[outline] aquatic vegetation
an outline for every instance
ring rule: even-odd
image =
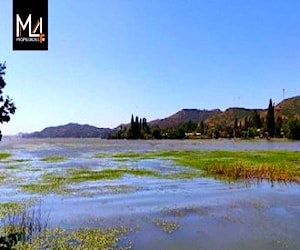
[[[159,158],[172,159],[174,151],[175,152],[181,152],[179,151],[164,150],[162,151],[146,151],[142,152],[131,151],[116,153],[111,156],[114,159],[124,160],[127,159],[154,159]]]
[[[7,165],[5,169],[8,170],[15,170],[20,169],[20,166],[18,165],[8,165],[8,167]]]
[[[31,160],[27,159],[15,159],[11,161],[14,162],[18,162],[19,163],[28,162]]]
[[[24,250],[53,249],[61,250],[66,249],[70,250],[93,249],[122,249],[118,245],[120,238],[125,236],[128,232],[128,229],[124,226],[116,228],[98,229],[81,228],[73,231],[68,231],[62,228],[47,229],[42,232],[36,237],[30,241],[22,242],[15,246],[15,249]],[[130,249],[130,246],[128,246],[123,249]]]
[[[35,183],[31,183],[20,185],[23,191],[27,192],[36,193],[45,193],[43,194],[52,193],[59,193],[57,194],[69,193],[70,191],[67,187],[68,184],[73,184],[90,181],[107,180],[118,179],[127,174],[141,177],[146,176],[150,176],[154,177],[158,174],[154,171],[143,169],[126,168],[118,169],[106,169],[98,171],[87,168],[71,168],[66,171],[47,173],[42,176],[39,182]]]
[[[101,153],[103,152],[99,153],[96,153],[94,156],[94,158],[104,158],[109,157],[109,154],[105,153]]]
[[[300,152],[284,151],[175,151],[167,150],[165,151],[157,151],[136,153],[130,152],[126,152],[119,154],[114,154],[114,158],[153,159],[157,158],[164,159],[173,160],[176,164],[201,170],[203,171],[203,176],[208,176],[231,181],[243,179],[243,180],[264,179],[271,181],[296,182],[300,183]]]
[[[31,160],[27,159],[10,159],[6,160],[8,159],[5,159],[1,160],[1,163],[13,164],[14,163],[21,163],[28,162]]]
[[[202,216],[208,213],[207,209],[199,207],[189,206],[185,207],[177,208],[164,208],[162,212],[163,212],[164,215],[169,216],[182,217],[186,216],[190,214],[197,214],[201,216]]]
[[[0,171],[0,184],[5,180],[6,176],[6,174],[2,171]]]
[[[36,199],[29,199],[31,200],[16,202],[6,202],[0,204],[0,248],[7,249],[19,249],[14,245],[27,241],[29,241],[41,232],[47,228],[47,219],[43,217],[41,207],[41,201],[36,205]]]
[[[60,194],[68,192],[67,191],[66,187],[65,189],[66,180],[64,177],[58,174],[52,173],[47,173],[42,176],[42,177],[40,181],[36,183],[29,183],[20,185],[20,186],[24,192],[37,193],[45,194],[52,193],[56,193]]]
[[[222,179],[233,180],[244,179],[242,180],[261,179],[265,179],[271,181],[285,181],[289,182],[292,181],[299,182],[300,173],[299,169],[300,157],[300,152],[266,151],[246,151],[237,152],[223,151],[214,151],[212,152],[197,152],[185,153],[184,157],[180,157],[175,160],[178,163],[184,166],[188,166],[204,170],[207,176],[211,176]]]
[[[48,217],[43,214],[40,201],[36,206],[36,201],[30,200],[31,201],[0,203],[0,248],[5,247],[3,249],[31,250],[46,249],[68,249],[72,250],[87,249],[121,249],[118,245],[120,238],[125,236],[129,231],[127,227],[123,226],[107,228],[108,229],[90,228],[81,228],[71,231],[61,228],[48,229]],[[129,249],[131,245],[129,245],[124,249]]]
[[[10,157],[11,157],[11,153],[5,152],[0,152],[0,160],[4,160]]]
[[[106,169],[98,171],[94,171],[90,169],[86,168],[84,169],[70,169],[67,173],[67,182],[70,183],[75,183],[87,181],[106,180],[113,179],[117,179],[121,178],[124,174],[126,174],[143,177],[144,176],[155,176],[158,174],[154,171],[153,171],[145,169],[127,168],[113,169]]]
[[[159,176],[160,178],[169,179],[189,179],[198,178],[202,176],[204,176],[203,175],[202,171],[181,171],[174,173],[162,174]]]
[[[9,202],[0,203],[0,220],[4,218],[10,214],[17,213],[23,210],[23,204],[19,202],[15,202],[11,201]]]
[[[49,163],[54,162],[52,163],[57,162],[62,162],[66,160],[67,159],[63,156],[53,155],[52,156],[48,156],[41,159],[41,161],[47,162]]]
[[[125,158],[136,159],[146,159],[147,157],[147,153],[143,152],[139,153],[140,152],[129,151],[127,152],[122,152],[114,154],[111,156],[115,159],[121,159]]]
[[[154,225],[161,228],[164,232],[168,233],[172,233],[180,228],[180,224],[176,221],[172,221],[161,218],[157,218],[153,220]]]

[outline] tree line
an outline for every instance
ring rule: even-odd
[[[275,120],[275,105],[270,98],[266,117],[264,119],[255,109],[250,115],[246,116],[243,121],[236,118],[232,126],[224,126],[217,124],[211,126],[203,121],[195,122],[190,120],[181,124],[181,125],[175,128],[161,128],[157,125],[149,126],[146,118],[142,118],[131,116],[131,120],[129,125],[123,125],[119,127],[116,133],[110,135],[109,138],[120,139],[173,139],[196,138],[201,138],[205,139],[214,138],[216,139],[221,138],[244,138],[248,139],[255,138],[279,138],[300,139],[300,120],[296,118],[283,119],[283,118],[279,116]]]

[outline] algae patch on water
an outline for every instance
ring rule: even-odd
[[[1,171],[0,174],[0,184],[5,180],[6,176],[6,174],[5,173]]]
[[[153,220],[154,225],[161,228],[164,232],[168,233],[172,233],[180,228],[180,226],[179,222],[175,221],[167,220],[163,218],[157,218]]]
[[[67,249],[71,250],[90,249],[122,249],[118,244],[120,243],[120,239],[125,237],[129,230],[124,226],[120,227],[111,228],[105,229],[99,229],[81,228],[73,231],[69,231],[65,229],[61,228],[49,229],[45,230],[31,240],[26,242],[22,242],[15,246],[15,249],[29,250],[48,249]],[[130,246],[125,246],[124,250],[125,249],[130,249]]]
[[[66,160],[67,159],[63,156],[55,155],[51,155],[53,156],[47,156],[42,158],[41,161],[48,162],[46,163],[51,163],[62,162]]]
[[[126,174],[140,177],[151,176],[155,176],[158,174],[154,171],[143,169],[126,168],[116,169],[92,170],[88,168],[71,168],[65,171],[53,172],[42,175],[40,181],[36,183],[31,183],[20,185],[23,191],[35,193],[66,193],[70,192],[67,186],[69,184],[73,184],[91,181],[107,180],[120,179]]]
[[[11,157],[11,153],[5,152],[0,152],[0,160],[5,160],[10,157]]]

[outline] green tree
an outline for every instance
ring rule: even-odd
[[[235,131],[238,127],[238,120],[239,119],[235,118],[234,125],[234,129]]]
[[[300,139],[300,121],[298,119],[292,118],[294,119],[289,119],[283,126],[284,134],[290,139]]]
[[[249,127],[248,117],[246,116],[244,120],[244,124],[243,129],[245,131],[247,131]]]
[[[133,138],[136,139],[140,138],[140,127],[139,118],[140,117],[136,116],[134,124],[133,134]]]
[[[180,127],[180,128],[175,129],[175,138],[178,139],[184,139],[185,137],[185,133],[184,129]]]
[[[162,139],[161,129],[160,129],[158,125],[154,126],[151,128],[151,133],[154,139]]]
[[[133,139],[134,137],[134,126],[135,128],[134,117],[132,113],[131,119],[130,126],[126,134],[126,138],[129,139]]]
[[[266,118],[266,126],[269,138],[270,137],[274,137],[275,131],[275,119],[274,104],[272,103],[272,99],[270,99]]]
[[[278,116],[276,121],[275,130],[275,134],[277,137],[281,137],[281,132],[283,124],[283,120],[282,120],[281,116]]]
[[[199,129],[199,131],[201,134],[202,136],[204,134],[204,130],[205,130],[204,126],[204,122],[202,121],[201,121]]]
[[[9,98],[9,96],[4,97],[3,94],[3,90],[6,85],[5,79],[4,78],[6,66],[4,61],[4,63],[2,65],[0,62],[0,123],[2,124],[5,122],[9,122],[10,120],[10,115],[15,113],[16,109],[16,107],[12,99]],[[0,129],[0,142],[2,138],[2,134]]]
[[[256,128],[256,129],[260,129],[262,126],[262,122],[260,116],[257,111],[258,110],[254,110],[250,117],[250,126]]]

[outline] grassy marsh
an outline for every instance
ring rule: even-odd
[[[153,159],[157,158],[173,160],[176,164],[197,169],[203,171],[203,175],[221,179],[234,180],[243,179],[241,180],[265,179],[271,181],[296,182],[300,183],[300,152],[284,151],[169,151],[161,151],[143,152],[139,153],[135,152],[127,152],[115,154],[111,157],[118,159]]]

